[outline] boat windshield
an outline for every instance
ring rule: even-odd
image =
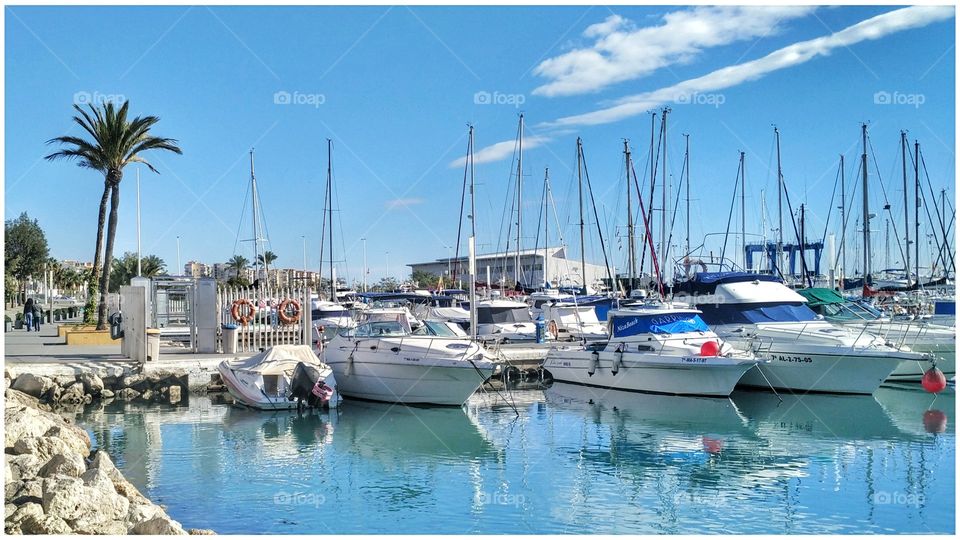
[[[400,322],[394,321],[380,321],[378,322],[372,322],[361,325],[346,334],[355,337],[380,337],[401,336],[408,335],[408,333]]]
[[[612,321],[613,337],[624,337],[650,333],[657,334],[676,334],[692,332],[709,332],[708,326],[698,314],[686,312],[667,313],[621,316],[615,316]]]
[[[467,335],[460,330],[460,334],[449,325],[441,322],[433,321],[423,321],[423,325],[411,333],[414,335],[433,336],[442,337],[463,337]],[[460,327],[453,326],[458,329]]]
[[[879,318],[858,304],[854,303],[848,303],[844,304],[826,304],[821,306],[819,312],[830,321],[855,321],[874,320]]]
[[[703,318],[712,325],[733,324],[747,324],[785,322],[801,322],[817,320],[817,315],[803,303],[750,303],[748,304],[701,304],[696,307],[703,312]]]
[[[530,322],[531,318],[527,307],[517,308],[504,307],[500,308],[494,307],[478,307],[477,312],[478,324],[496,324],[522,322]]]

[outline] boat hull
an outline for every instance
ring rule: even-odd
[[[843,353],[841,347],[825,347],[797,345],[793,348],[782,348],[774,345],[771,349],[756,354],[771,361],[759,365],[746,373],[740,383],[741,386],[804,392],[816,392],[871,395],[904,360],[917,361],[921,355],[887,350],[861,350]]]
[[[556,381],[605,388],[659,394],[728,397],[742,376],[756,364],[756,360],[726,358],[722,357],[670,357],[639,353],[595,352],[584,350],[571,350],[557,349],[548,354],[544,366]],[[619,370],[614,374],[614,363],[622,355]],[[594,361],[594,355],[597,355],[594,373],[590,374]]]
[[[362,340],[350,345],[333,346],[326,351],[325,361],[332,369],[338,380],[338,390],[344,396],[351,398],[393,403],[425,405],[461,406],[494,371],[495,365],[488,360],[469,361],[464,358],[430,357],[430,353],[413,347],[407,342],[401,345],[388,340]]]

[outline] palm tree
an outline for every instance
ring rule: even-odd
[[[231,259],[227,261],[227,268],[234,271],[234,276],[229,281],[236,284],[247,283],[243,276],[243,272],[249,265],[249,260],[241,255],[234,255]]]
[[[110,285],[110,292],[118,292],[121,285],[125,285],[130,283],[132,278],[137,277],[137,253],[133,252],[125,252],[123,256],[114,260],[111,274]],[[148,255],[140,258],[141,276],[149,278],[164,274],[165,272],[165,262],[155,255]]]
[[[270,266],[278,257],[273,251],[267,251],[257,257],[259,262],[264,265],[266,274],[269,276],[269,272]]]
[[[46,143],[63,145],[67,147],[44,157],[49,160],[66,159],[77,159],[79,166],[96,170],[104,174],[105,180],[98,220],[97,244],[94,260],[94,278],[89,285],[89,297],[94,298],[99,288],[99,304],[97,308],[97,328],[101,330],[106,328],[106,295],[108,291],[113,257],[112,251],[116,234],[118,208],[120,199],[119,189],[124,167],[132,163],[143,163],[150,171],[159,172],[139,154],[149,150],[166,150],[182,154],[176,140],[151,135],[150,130],[160,119],[155,116],[137,117],[130,121],[126,120],[130,101],[125,101],[117,110],[112,102],[105,103],[99,108],[89,105],[89,114],[78,105],[73,105],[78,114],[72,118],[93,140],[88,140],[81,137],[63,136],[51,139]],[[110,195],[110,211],[106,234],[106,247],[103,246],[105,213],[108,194]],[[104,254],[100,271],[100,251],[104,249]],[[96,271],[101,272],[98,281]],[[93,307],[88,299],[88,307]]]

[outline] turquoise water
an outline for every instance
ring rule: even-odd
[[[955,396],[952,389],[937,397],[915,390],[881,388],[874,397],[809,396],[779,400],[770,393],[736,393],[731,400],[653,396],[557,384],[546,390],[511,393],[520,415],[494,395],[476,395],[464,409],[418,408],[349,401],[333,414],[266,413],[243,410],[192,395],[187,406],[119,405],[85,413],[77,419],[110,454],[132,482],[187,527],[209,528],[221,533],[335,534],[341,533],[953,533],[955,517]]]

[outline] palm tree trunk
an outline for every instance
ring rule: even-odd
[[[100,281],[100,302],[98,308],[97,330],[104,330],[106,327],[106,311],[107,307],[106,303],[109,286],[110,271],[113,260],[113,252],[118,216],[118,209],[120,200],[119,191],[119,180],[111,186],[111,201],[109,219],[106,238],[106,248],[104,254],[104,258],[102,274]]]
[[[99,294],[99,289],[98,270],[101,264],[104,238],[104,231],[108,198],[110,193],[110,184],[105,177],[104,188],[99,208],[98,225],[95,253],[90,281],[87,286],[87,299],[85,303],[84,318],[84,324],[90,324],[93,322],[94,312],[97,306],[97,298]]]

